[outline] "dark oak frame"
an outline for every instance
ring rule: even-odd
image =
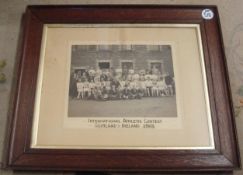
[[[127,5],[109,6],[28,6],[24,15],[24,25],[22,39],[19,51],[19,59],[17,77],[14,96],[10,111],[10,123],[9,121],[6,163],[7,168],[22,170],[58,170],[81,171],[101,171],[166,172],[183,172],[188,171],[193,172],[218,171],[216,172],[231,171],[240,166],[239,150],[237,140],[233,110],[225,57],[217,7],[213,6],[157,6],[153,5],[139,6],[125,6]],[[37,77],[39,63],[43,24],[65,24],[90,23],[163,23],[200,24],[201,33],[205,59],[205,63],[213,127],[216,150],[82,150],[60,149],[30,149],[30,143],[31,133]],[[201,13],[204,8],[210,8],[215,14],[214,19],[208,20],[203,19]]]

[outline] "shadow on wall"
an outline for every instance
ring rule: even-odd
[[[1,84],[6,82],[6,77],[4,73],[4,68],[6,65],[6,60],[0,60],[0,84]]]
[[[239,116],[243,110],[243,76],[242,78],[243,72],[243,49],[242,51],[243,43],[243,23],[242,23],[235,27],[234,31],[233,29],[233,34],[231,38],[231,42],[229,50],[229,54],[232,59],[233,59],[234,73],[238,83],[239,82],[240,82],[237,86],[237,91],[235,95],[236,95],[235,114],[237,116]]]

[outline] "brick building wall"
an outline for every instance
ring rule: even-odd
[[[171,49],[172,48],[168,45],[129,45],[72,45],[72,53],[71,68],[76,69],[88,67],[91,67],[95,69],[99,68],[99,62],[109,62],[111,67],[116,68],[122,68],[122,62],[133,62],[133,69],[136,71],[143,69],[151,69],[151,64],[157,64],[161,63],[161,72],[164,73],[168,72],[170,75],[174,76]]]

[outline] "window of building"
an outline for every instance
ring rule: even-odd
[[[124,51],[131,51],[132,49],[132,45],[119,45],[119,50]]]
[[[111,66],[109,61],[102,61],[98,62],[98,68],[102,70],[103,69],[110,69]]]
[[[150,62],[149,64],[149,68],[153,74],[156,74],[163,73],[163,63],[161,62]]]
[[[86,48],[90,51],[96,51],[97,49],[97,45],[88,45],[88,48]]]
[[[150,51],[159,51],[160,49],[159,45],[147,45],[147,50]]]
[[[127,70],[131,69],[134,69],[134,62],[132,61],[121,61],[121,65],[122,69],[129,69]]]
[[[165,48],[167,46],[163,45],[147,45],[147,50],[150,51],[158,51],[162,52]]]
[[[98,50],[101,50],[106,51],[111,50],[111,45],[98,45]]]

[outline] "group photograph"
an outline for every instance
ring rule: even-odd
[[[177,113],[176,106],[176,86],[173,67],[172,53],[172,49],[170,45],[72,45],[70,73],[69,93],[68,116],[71,117],[176,117]]]

